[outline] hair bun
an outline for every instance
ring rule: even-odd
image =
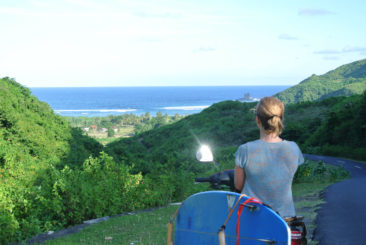
[[[284,110],[284,106],[282,102],[276,98],[272,97],[265,97],[261,99],[257,105],[256,110],[256,114],[261,122],[261,126],[263,127],[267,134],[274,133],[278,134],[279,135],[282,131],[284,127],[282,120],[283,120]],[[277,117],[279,119],[278,120],[273,118]]]

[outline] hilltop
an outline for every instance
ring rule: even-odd
[[[366,88],[366,59],[356,61],[349,64],[342,65],[334,70],[330,71],[323,75],[313,75],[294,86],[274,95],[285,103],[292,103],[321,100],[329,97],[338,96],[349,96],[355,94],[361,94]]]
[[[0,167],[7,163],[7,159],[10,149],[14,149],[15,155],[11,158],[20,159],[26,156],[32,157],[41,161],[46,160],[56,165],[61,164],[62,166],[62,161],[66,161],[70,164],[79,164],[91,154],[97,155],[102,148],[98,143],[82,135],[81,131],[75,128],[71,128],[65,119],[55,114],[47,103],[39,101],[36,97],[32,95],[29,89],[24,87],[11,78],[6,77],[0,79],[0,140],[3,144],[0,150]]]

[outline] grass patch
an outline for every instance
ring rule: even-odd
[[[333,183],[331,182],[327,182],[325,183],[297,183],[293,184],[292,188],[293,196],[295,199],[297,198],[316,195]]]
[[[151,244],[162,244],[166,243],[167,235],[167,225],[170,218],[178,208],[178,206],[169,206],[167,207],[158,209],[151,212],[145,212],[112,218],[110,220],[96,224],[97,225],[90,226],[78,233],[54,240],[47,241],[44,243],[50,245],[63,244],[126,244],[130,245]]]

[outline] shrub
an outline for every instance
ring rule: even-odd
[[[300,165],[294,177],[293,183],[310,183],[319,182],[321,183],[332,182],[343,179],[349,177],[349,173],[344,169],[345,168],[328,165],[321,161],[317,162],[306,160],[304,164]]]

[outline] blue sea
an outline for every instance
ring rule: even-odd
[[[120,115],[130,113],[141,115],[147,112],[155,116],[157,112],[170,115],[181,114],[179,115],[197,113],[213,104],[221,101],[242,99],[246,93],[250,93],[254,100],[273,95],[284,90],[290,86],[195,86],[193,87],[89,87],[37,88],[31,88],[32,94],[42,101],[47,102],[56,113],[62,116],[73,116],[71,117],[85,116],[92,117],[97,116]]]

